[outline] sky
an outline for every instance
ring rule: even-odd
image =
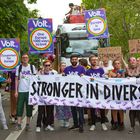
[[[82,2],[82,0],[37,0],[37,4],[30,4],[32,5],[27,4],[26,0],[25,2],[27,7],[31,9],[31,10],[36,9],[40,10],[39,11],[39,16],[43,17],[44,18],[52,18],[53,20],[53,30],[56,30],[58,25],[63,23],[63,18],[64,20],[65,14],[69,11],[69,7],[68,4],[70,3],[74,3],[76,5],[80,5]]]

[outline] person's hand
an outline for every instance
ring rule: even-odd
[[[17,99],[18,95],[18,92],[15,92],[15,96]]]
[[[84,76],[84,74],[81,74],[80,77]]]
[[[11,83],[11,78],[9,78],[5,81],[8,83]]]
[[[116,77],[121,78],[122,75],[119,73],[118,72]]]

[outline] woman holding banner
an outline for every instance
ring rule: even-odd
[[[65,128],[69,127],[69,120],[72,116],[70,107],[66,106],[56,106],[56,117],[59,121],[60,119],[60,126],[63,127],[67,127]],[[66,67],[66,63],[65,62],[61,62],[60,67],[60,72],[63,76],[64,70]]]
[[[112,122],[111,121],[112,125],[111,131],[112,130],[114,130],[119,129],[117,130],[122,131],[124,128],[124,111],[122,110],[111,110]],[[119,60],[115,60],[113,61],[113,65],[114,69],[113,70],[109,72],[109,77],[114,78],[121,78],[125,77],[124,69],[123,71],[121,68],[121,62]]]
[[[37,119],[36,132],[40,132],[41,130],[41,124],[43,121],[43,125],[46,131],[47,130],[54,131],[54,129],[52,125],[54,124],[54,105],[44,105],[42,106],[38,106],[38,114]],[[43,70],[40,71],[39,74],[44,75],[53,75],[58,73],[54,70],[52,70],[52,62],[50,60],[46,60],[43,64]]]
[[[139,78],[140,76],[140,65],[137,64],[137,61],[135,57],[130,57],[128,61],[129,63],[128,67],[126,69],[126,76],[130,77],[134,77]],[[131,134],[135,132],[135,121],[137,117],[138,120],[140,124],[140,110],[130,110],[129,112],[129,116],[131,125],[131,129],[129,130],[129,134]]]

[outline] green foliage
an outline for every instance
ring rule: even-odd
[[[1,1],[0,2],[0,38],[20,38],[21,53],[24,52],[28,52],[29,49],[28,44],[28,37],[27,26],[28,18],[36,18],[38,17],[37,13],[38,11],[36,10],[30,11],[26,6],[24,3],[24,0],[3,0]],[[28,3],[34,3],[38,0],[28,0]],[[36,58],[33,56],[31,59],[35,60]]]
[[[108,25],[109,29],[109,33],[112,35],[110,41],[111,39],[111,46],[122,46],[122,49],[125,56],[129,51],[128,46],[128,40],[133,39],[140,38],[140,31],[139,33],[140,27],[140,0],[83,0],[84,5],[85,3],[86,9],[92,9],[105,8],[106,10]]]

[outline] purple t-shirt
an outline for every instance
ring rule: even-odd
[[[103,77],[104,73],[104,72],[103,68],[100,68],[94,69],[91,68],[86,71],[86,75],[89,76],[96,78]]]
[[[83,67],[79,65],[78,66],[74,68],[75,67],[70,66],[66,67],[64,71],[65,74],[68,75],[78,75],[85,74],[85,70],[84,67]]]

